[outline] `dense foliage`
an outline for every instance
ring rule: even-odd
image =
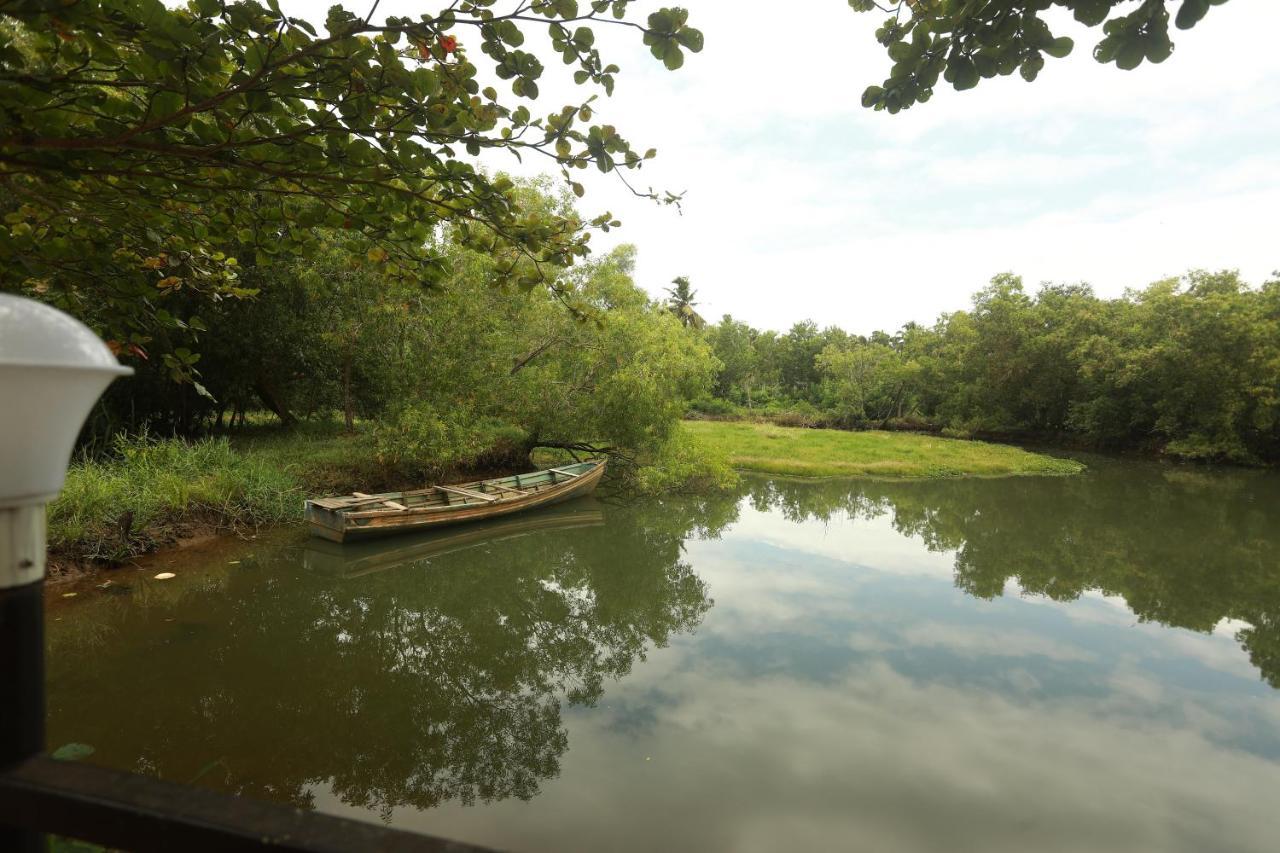
[[[142,362],[136,377],[111,389],[102,405],[98,428],[103,435],[146,424],[160,433],[195,434],[243,420],[245,411],[266,408],[286,423],[342,412],[349,430],[358,418],[374,422],[372,447],[381,460],[400,468],[406,459],[430,460],[437,472],[463,465],[521,463],[537,447],[650,455],[668,443],[689,398],[708,392],[716,366],[708,345],[686,331],[664,306],[648,297],[631,279],[634,251],[630,246],[560,273],[558,289],[537,288],[517,299],[490,283],[499,260],[455,243],[432,247],[447,260],[449,274],[430,292],[351,261],[347,245],[319,244],[311,260],[246,270],[245,277],[259,285],[254,299],[225,302],[206,314],[207,331],[193,365],[207,394],[171,381],[170,369],[160,361]],[[568,206],[568,202],[529,192],[530,203]]]
[[[1062,0],[848,0],[855,11],[889,11],[892,15],[875,33],[894,64],[883,84],[868,87],[861,98],[864,106],[893,113],[929,100],[940,77],[959,91],[974,88],[983,79],[1018,72],[1027,82],[1034,81],[1045,65],[1045,56],[1062,59],[1072,52],[1075,43],[1069,36],[1055,36],[1044,17],[1056,11],[1070,12],[1076,21],[1089,27],[1103,25],[1103,36],[1093,50],[1094,59],[1130,71],[1145,61],[1161,64],[1175,49],[1169,33],[1170,7],[1176,5],[1175,26],[1184,30],[1196,26],[1212,6],[1221,5],[1227,0]]]
[[[1250,462],[1280,460],[1280,280],[1251,289],[1233,272],[1193,272],[1181,279],[1165,280],[1117,299],[1101,299],[1086,285],[1046,285],[1032,296],[1015,275],[1000,275],[974,297],[972,309],[944,315],[930,328],[910,324],[894,334],[879,332],[865,337],[801,322],[784,334],[756,330],[727,316],[706,334],[723,367],[716,381],[717,399],[698,404],[707,414],[726,413],[735,405],[784,417],[800,425],[822,422],[848,427],[899,424],[930,425],[959,433],[1073,438],[1099,447],[1157,449],[1179,457]]]
[[[539,116],[532,112],[546,64],[570,66],[574,83],[611,94],[617,70],[595,48],[595,27],[635,29],[656,58],[673,70],[703,43],[682,9],[656,9],[642,24],[628,18],[631,0],[474,0],[446,3],[416,19],[392,16],[375,23],[376,1],[364,15],[333,5],[321,30],[283,12],[276,0],[195,0],[173,9],[156,0],[2,0],[0,7],[0,287],[36,294],[90,321],[139,357],[154,336],[198,333],[222,301],[252,294],[260,283],[239,274],[246,263],[307,257],[321,228],[359,235],[352,245],[386,277],[430,285],[448,274],[436,238],[441,224],[454,224],[454,239],[494,257],[494,277],[525,287],[559,282],[546,274],[586,255],[591,230],[618,224],[609,212],[589,219],[572,212],[530,209],[509,179],[483,173],[463,156],[493,149],[546,158],[579,196],[584,191],[570,170],[595,168],[618,175],[640,167],[653,152],[637,153],[613,126],[595,120],[592,95]],[[526,32],[550,37],[537,52],[525,47]],[[173,367],[181,373],[188,364],[177,354]]]

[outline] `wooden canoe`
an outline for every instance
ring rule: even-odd
[[[605,472],[606,460],[597,460],[556,467],[530,473],[453,485],[440,485],[412,491],[319,498],[306,501],[306,518],[312,534],[332,541],[343,542],[435,528],[448,525],[494,518],[550,505],[591,493]]]

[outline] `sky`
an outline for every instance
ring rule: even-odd
[[[592,172],[581,208],[587,215],[610,210],[624,227],[592,240],[599,251],[625,241],[638,247],[637,283],[656,296],[678,275],[688,276],[698,293],[699,311],[712,321],[727,313],[754,326],[782,331],[805,318],[861,333],[933,321],[939,313],[964,308],[995,273],[1020,273],[1030,290],[1044,282],[1088,282],[1105,297],[1192,269],[1237,269],[1255,285],[1280,268],[1280,243],[1273,226],[1280,203],[1280,57],[1273,44],[1280,27],[1280,2],[1237,0],[1215,7],[1192,32],[1175,31],[1175,54],[1164,63],[1127,72],[1093,62],[1090,51],[1102,33],[1054,18],[1055,33],[1074,36],[1077,48],[1067,60],[1050,60],[1034,85],[1015,76],[986,81],[962,94],[941,83],[932,101],[895,115],[863,109],[858,102],[865,85],[881,82],[890,63],[872,36],[884,15],[853,13],[844,0],[686,0],[691,22],[706,35],[706,48],[674,73],[649,56],[635,32],[596,28],[604,60],[622,66],[615,95],[597,102],[596,120],[613,124],[641,151],[654,146],[660,153],[633,180],[641,186],[686,193],[682,213],[632,197],[611,177]],[[588,93],[567,80],[566,66],[551,61],[534,114],[547,113]],[[284,0],[285,12],[323,22],[325,2]],[[419,14],[440,4],[395,0],[380,5],[378,14]],[[504,155],[485,161],[491,167],[529,173]],[[638,20],[663,3],[637,2]]]

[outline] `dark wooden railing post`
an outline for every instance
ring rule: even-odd
[[[43,597],[45,566],[45,506],[41,505],[0,508],[0,771],[16,766],[40,754],[45,749],[45,707]],[[43,834],[10,826],[0,826],[0,850],[27,853],[44,850]]]

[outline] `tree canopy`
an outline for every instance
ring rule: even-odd
[[[893,334],[882,331],[862,336],[804,321],[780,337],[746,327],[727,316],[706,336],[723,368],[713,385],[724,403],[763,407],[765,414],[806,425],[823,424],[848,428],[888,425],[930,427],[960,435],[1057,437],[1098,447],[1156,449],[1177,457],[1242,462],[1276,462],[1280,455],[1280,280],[1252,287],[1230,270],[1217,272],[1194,271],[1112,299],[1099,298],[1086,284],[1047,284],[1030,294],[1017,275],[1000,274],[973,297],[971,309],[942,315],[931,327],[909,324]],[[720,400],[698,403],[712,415]]]
[[[373,21],[377,3],[363,16],[333,5],[321,30],[282,11],[277,0],[194,0],[175,10],[156,0],[85,0],[73,3],[9,0],[0,4],[0,286],[28,290],[81,316],[90,304],[107,331],[138,348],[156,326],[200,330],[200,321],[168,311],[165,298],[178,291],[195,292],[207,302],[252,294],[237,274],[244,263],[306,253],[317,227],[359,234],[365,256],[387,276],[431,284],[445,273],[430,240],[442,223],[455,224],[457,240],[495,257],[494,277],[525,287],[557,283],[546,267],[563,268],[586,254],[590,232],[619,224],[609,212],[587,219],[521,207],[511,180],[487,174],[461,157],[495,149],[546,158],[581,196],[572,169],[618,173],[638,169],[654,152],[638,152],[610,125],[593,121],[593,95],[538,116],[532,112],[548,57],[525,48],[526,30],[543,30],[576,83],[609,94],[618,70],[595,47],[595,28],[611,25],[635,30],[665,67],[675,69],[704,42],[682,9],[658,9],[641,22],[628,19],[632,0],[464,0],[423,15]]]
[[[1102,26],[1103,36],[1092,50],[1096,61],[1130,71],[1144,62],[1162,63],[1175,49],[1170,34],[1170,6],[1178,6],[1173,23],[1178,29],[1189,30],[1202,20],[1212,6],[1222,5],[1227,0],[1143,0],[1135,5],[1134,0],[896,0],[848,0],[855,11],[889,11],[891,15],[875,34],[894,64],[883,83],[866,88],[861,100],[864,106],[893,113],[929,100],[940,78],[960,91],[975,88],[982,79],[1018,72],[1027,82],[1034,81],[1045,65],[1046,57],[1063,59],[1075,49],[1072,37],[1055,35],[1046,19],[1056,12],[1069,12],[1077,22],[1090,27]]]
[[[202,306],[257,292],[240,274],[244,266],[305,254],[324,228],[361,238],[344,242],[387,277],[432,285],[446,275],[433,236],[448,223],[461,244],[494,256],[493,281],[559,287],[559,272],[587,254],[591,232],[620,224],[609,212],[593,216],[524,208],[510,179],[489,174],[467,159],[494,149],[544,159],[579,197],[586,191],[574,172],[592,167],[616,175],[638,195],[673,203],[679,196],[634,187],[626,176],[656,153],[639,150],[593,113],[596,96],[612,93],[619,68],[600,54],[595,32],[606,25],[633,31],[668,69],[678,69],[704,42],[682,8],[660,8],[638,21],[630,0],[460,0],[410,19],[331,7],[322,28],[283,12],[277,0],[192,0],[179,9],[155,0],[2,0],[0,21],[0,287],[27,292],[91,319],[128,354],[141,358],[157,329],[197,336],[203,329]],[[928,99],[940,77],[965,90],[984,78],[1018,70],[1030,81],[1050,56],[1065,56],[1072,39],[1054,36],[1044,19],[1057,7],[1105,31],[1094,55],[1123,69],[1169,56],[1169,0],[1042,0],[849,0],[855,10],[893,12],[877,35],[894,63],[889,78],[863,95],[864,105],[893,112]],[[553,55],[588,94],[539,115],[532,111]],[[1174,23],[1188,29],[1222,0],[1181,0]],[[182,314],[171,309],[171,296],[180,291],[200,297]],[[170,346],[175,376],[186,379],[192,366]],[[550,52],[526,44],[536,30],[549,37]]]

